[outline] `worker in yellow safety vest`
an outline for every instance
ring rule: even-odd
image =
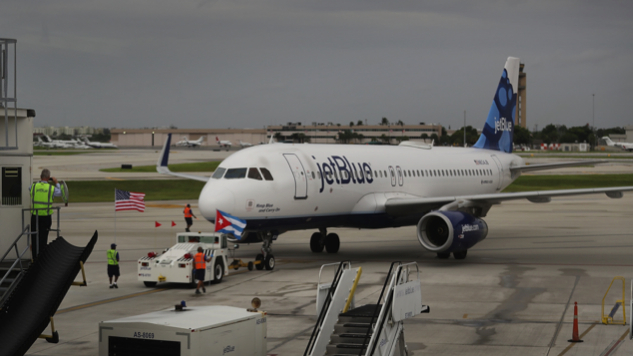
[[[47,244],[49,231],[52,224],[52,205],[54,197],[58,197],[62,195],[60,185],[55,177],[51,177],[49,169],[43,169],[40,176],[41,180],[31,185],[29,192],[31,200],[31,244],[32,254],[34,259],[43,252]]]
[[[194,276],[198,281],[196,290],[195,294],[200,294],[200,288],[202,288],[203,292],[206,293],[206,288],[204,287],[204,283],[206,267],[206,262],[210,262],[211,258],[212,257],[208,257],[204,254],[202,246],[197,248],[198,253],[194,257],[194,269],[195,271]]]
[[[190,232],[190,228],[192,225],[192,217],[195,217],[196,219],[198,218],[194,215],[190,206],[190,204],[187,204],[184,210],[184,217],[187,225],[186,230],[186,232]]]
[[[114,243],[111,244],[111,249],[107,251],[108,266],[107,270],[109,278],[110,285],[110,289],[114,288],[118,288],[117,282],[120,275],[119,262],[119,254],[116,250],[117,245]],[[114,276],[114,282],[112,281]]]

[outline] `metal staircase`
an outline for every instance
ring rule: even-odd
[[[403,356],[408,354],[404,338],[404,320],[430,311],[428,306],[422,305],[421,285],[417,263],[392,262],[380,295],[376,304],[366,304],[356,308],[346,308],[353,303],[354,292],[361,272],[360,267],[352,270],[350,262],[340,262],[331,285],[319,284],[317,302],[318,319],[303,356],[332,356],[355,355],[389,356],[397,354]],[[416,279],[409,280],[412,267],[416,268]],[[327,293],[323,301],[322,294]],[[346,307],[342,308],[343,303]]]

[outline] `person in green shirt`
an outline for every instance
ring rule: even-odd
[[[114,288],[118,288],[117,282],[120,275],[119,262],[119,254],[116,250],[117,245],[114,243],[111,244],[111,249],[107,251],[108,264],[107,271],[109,278],[110,285],[110,289]],[[114,283],[112,282],[114,277]]]

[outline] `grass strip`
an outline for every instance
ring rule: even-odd
[[[67,181],[70,193],[70,203],[77,202],[114,202],[114,192],[115,188],[121,190],[145,193],[145,201],[166,200],[177,200],[198,199],[205,182],[190,180],[134,180],[116,181],[106,180],[104,181]],[[55,201],[61,201],[58,197]]]
[[[198,162],[188,163],[172,164],[168,165],[169,169],[173,172],[213,172],[222,161],[211,161],[209,162]],[[149,165],[147,166],[138,166],[131,169],[112,168],[102,169],[99,171],[106,172],[156,172],[156,165]]]
[[[92,153],[92,151],[53,151],[49,152],[45,151],[34,151],[33,154],[35,156],[61,156],[74,155]]]
[[[517,192],[543,190],[574,189],[610,187],[627,186],[633,186],[633,174],[607,174],[603,175],[535,175],[521,176],[502,192]]]

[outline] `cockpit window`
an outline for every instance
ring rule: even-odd
[[[247,168],[230,168],[232,169],[228,169],[224,177],[226,179],[238,179],[245,178],[247,170]]]
[[[212,174],[212,178],[217,179],[221,179],[224,174],[226,170],[225,168],[220,168],[218,167],[215,171],[213,175]]]
[[[258,180],[262,180],[262,178],[257,168],[249,168],[248,173],[248,178]]]
[[[269,170],[265,168],[261,168],[260,166],[260,170],[262,174],[263,175],[265,180],[269,181],[273,181],[273,178]]]

